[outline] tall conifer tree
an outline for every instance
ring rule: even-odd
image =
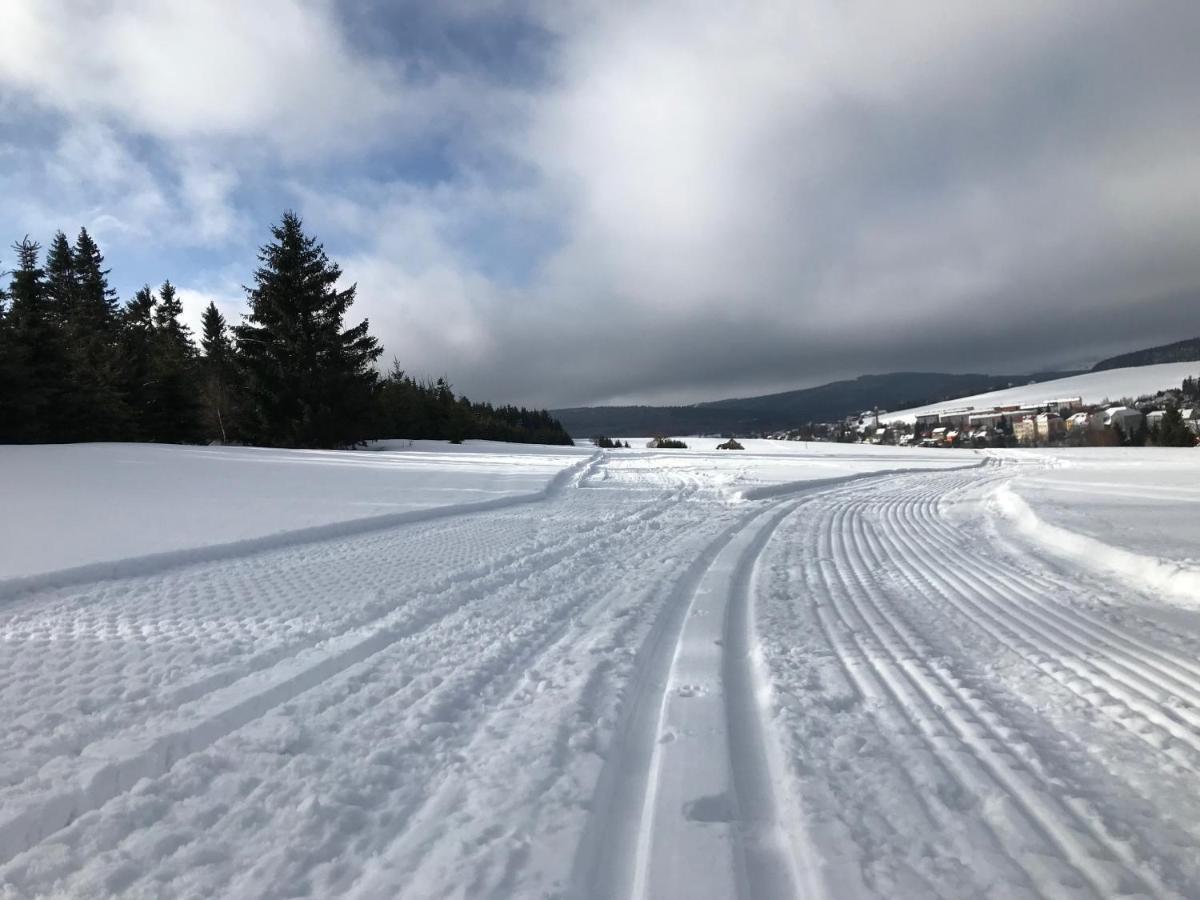
[[[233,352],[225,319],[214,303],[210,302],[202,315],[201,347],[203,354],[202,398],[206,431],[224,444],[228,442],[232,425],[231,408],[232,387],[231,383]]]
[[[104,258],[99,247],[84,227],[80,229],[74,249],[74,264],[77,282],[78,320],[82,328],[89,331],[109,334],[116,324],[118,313],[116,294],[108,284],[109,269],[104,268]]]
[[[45,270],[46,278],[46,296],[49,316],[62,327],[68,327],[73,324],[79,291],[77,274],[75,270],[74,252],[65,234],[60,229],[53,237],[47,253]]]
[[[195,442],[201,438],[199,392],[197,388],[196,351],[187,328],[180,320],[183,309],[174,287],[168,279],[160,286],[158,302],[154,310],[154,339],[151,360],[151,386],[145,420],[145,428],[149,439],[164,442]]]
[[[102,253],[86,229],[81,228],[73,250],[73,258],[76,288],[66,334],[70,363],[70,390],[66,399],[67,415],[71,423],[74,440],[117,440],[128,434],[130,413],[122,388],[124,381],[118,343],[119,317],[115,292],[110,287]]]
[[[261,248],[254,286],[247,291],[251,309],[245,321],[234,329],[245,377],[247,429],[252,440],[288,446],[337,447],[367,438],[377,380],[373,364],[383,350],[368,332],[368,321],[343,329],[343,320],[355,296],[355,286],[340,290],[336,286],[342,272],[315,239],[304,234],[300,217],[289,211],[272,230],[274,240]]]
[[[183,306],[174,286],[167,279],[159,289],[159,300],[155,310],[155,325],[162,337],[182,356],[193,357],[196,349],[192,343],[190,330],[181,320]]]
[[[136,437],[140,440],[148,439],[147,418],[151,406],[154,387],[153,367],[156,337],[154,324],[156,299],[149,286],[145,284],[127,304],[121,314],[120,338],[123,390],[136,430]]]
[[[60,334],[50,320],[47,307],[45,274],[39,263],[40,245],[27,237],[13,246],[18,265],[12,273],[9,295],[11,305],[3,321],[3,358],[0,372],[0,439],[18,442],[44,442],[67,439],[61,403],[65,392],[65,356]]]

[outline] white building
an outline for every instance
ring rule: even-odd
[[[970,416],[970,411],[965,409],[954,411],[947,411],[939,413],[939,424],[945,426],[953,428],[960,428],[969,424]]]
[[[1063,421],[1057,413],[1041,413],[1035,417],[1035,432],[1038,441],[1050,441],[1060,436],[1065,431]]]
[[[1118,427],[1123,433],[1128,434],[1138,430],[1143,422],[1143,416],[1140,411],[1124,406],[1114,406],[1104,410],[1104,424],[1111,427]]]
[[[970,415],[968,421],[969,425],[977,427],[994,427],[1002,423],[1009,415],[999,411],[992,412],[975,413]]]
[[[1037,439],[1037,429],[1036,418],[1031,415],[1021,419],[1014,424],[1014,435],[1019,443],[1026,445],[1031,445],[1035,443]]]
[[[1200,407],[1189,407],[1181,410],[1181,415],[1186,426],[1195,434],[1200,435]]]

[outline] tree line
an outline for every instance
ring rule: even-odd
[[[531,443],[569,444],[570,436],[547,411],[474,402],[455,394],[446,379],[421,379],[408,374],[396,363],[382,376],[376,366],[384,350],[363,321],[345,326],[357,287],[337,288],[342,272],[290,211],[272,229],[272,240],[259,250],[259,265],[247,293],[249,312],[231,326],[213,302],[204,310],[198,342],[181,318],[184,306],[169,279],[154,290],[147,284],[122,305],[111,287],[102,250],[84,227],[72,243],[62,231],[55,234],[43,258],[41,245],[27,237],[13,245],[15,259],[7,289],[0,287],[0,443],[102,441],[211,442],[321,448],[352,446],[374,437],[462,440],[472,438]]]

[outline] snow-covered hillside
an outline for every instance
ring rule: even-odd
[[[1200,626],[1181,580],[1159,581],[1153,572],[1188,572],[1198,453],[1133,449],[980,454],[762,442],[724,453],[695,442],[683,451],[429,446],[337,455],[119,447],[0,448],[24,475],[4,484],[24,505],[4,509],[4,571],[63,570],[88,559],[72,546],[87,529],[68,515],[73,484],[83,522],[115,506],[107,552],[127,558],[160,530],[166,556],[17,585],[0,605],[0,897],[439,897],[832,898],[1200,896]],[[1095,523],[1129,514],[1148,530]],[[224,518],[210,511],[237,497],[247,498]],[[39,569],[18,561],[34,547]]]
[[[1125,397],[1135,398],[1169,388],[1178,388],[1185,378],[1200,375],[1200,362],[1186,362],[1106,370],[954,399],[926,406],[890,412],[880,417],[882,421],[914,421],[916,416],[944,411],[968,409],[988,410],[998,406],[1017,405],[1034,405],[1053,400],[1078,397],[1085,403],[1094,404],[1109,400],[1116,402]]]

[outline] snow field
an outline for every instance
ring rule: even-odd
[[[535,448],[475,441],[459,446],[427,441],[380,442],[381,452],[314,451],[232,447],[186,447],[146,444],[103,444],[0,447],[0,490],[5,514],[0,519],[0,594],[42,585],[139,573],[156,567],[244,553],[307,538],[333,537],[469,505],[486,507],[539,497],[559,474],[588,457],[584,448]]]
[[[357,642],[349,654],[329,653],[328,643],[319,647],[319,658],[301,667],[309,679],[327,689],[366,666],[385,667],[379,678],[366,678],[375,690],[402,694],[390,726],[407,737],[398,749],[394,738],[385,743],[392,752],[400,752],[405,742],[414,744],[407,755],[425,759],[424,767],[401,766],[412,775],[425,769],[427,784],[436,784],[454,769],[442,770],[446,760],[438,750],[439,744],[454,737],[455,721],[487,697],[475,697],[481,687],[492,700],[503,700],[506,691],[496,689],[509,677],[514,692],[528,691],[527,673],[521,665],[530,650],[544,647],[569,620],[565,615],[590,599],[605,599],[605,593],[594,596],[588,582],[581,583],[577,566],[582,560],[601,560],[613,540],[629,539],[628,528],[653,539],[661,531],[653,526],[660,513],[654,505],[623,503],[606,515],[600,509],[595,522],[582,522],[580,516],[539,521],[536,517],[511,515],[508,521],[481,520],[442,527],[452,533],[466,529],[470,536],[462,550],[477,552],[501,534],[518,539],[516,550],[493,554],[476,565],[458,569],[448,581],[435,570],[455,567],[454,559],[439,553],[438,564],[425,578],[426,587],[418,576],[408,583],[415,600],[401,605],[397,618],[419,621],[407,629],[383,630],[378,622],[370,635],[383,635],[364,648]],[[308,692],[288,689],[279,695],[265,697],[249,731],[263,732],[268,750],[251,745],[250,757],[268,757],[270,769],[312,739],[327,749],[340,738],[353,746],[353,711],[339,703],[316,716],[305,715],[287,725],[267,726],[281,709]],[[304,871],[312,859],[292,859],[285,841],[278,848],[279,860],[264,852],[261,839],[247,841],[245,854],[226,869],[226,876],[238,871],[238,862],[247,869],[268,869],[271,862],[282,868],[246,882],[247,892],[256,895],[286,894],[296,882],[294,868]],[[361,587],[369,597],[373,583],[354,576],[365,569],[357,555],[342,566],[331,566],[341,550],[331,546],[329,555],[297,565],[295,558],[279,561],[299,569],[299,575],[317,574],[344,583],[340,595],[354,595]],[[91,857],[69,889],[82,891],[86,884],[103,884],[107,877],[93,877],[106,869],[103,853]],[[246,770],[240,763],[245,747],[226,757],[217,750],[228,733],[184,750],[193,756],[202,749],[219,758],[238,760],[236,780],[246,779]],[[403,544],[416,536],[403,529],[390,543],[371,548],[371,556],[398,558],[396,564],[403,568]],[[177,895],[200,895],[222,882],[176,883],[172,879],[161,886]],[[201,844],[216,844],[211,853],[239,856],[229,834],[217,831]],[[622,567],[641,561],[657,544],[648,540],[646,549],[632,558],[617,552]],[[151,873],[168,861],[150,858],[138,860]],[[126,730],[142,734],[159,730],[153,723],[147,722]],[[275,775],[275,786],[281,791],[295,791],[295,785]],[[263,696],[241,681],[237,696]],[[93,829],[76,824],[73,832],[90,841]],[[345,753],[347,767],[361,766],[361,755]],[[401,654],[419,656],[412,667],[392,658]],[[368,731],[359,749],[378,749]],[[243,744],[247,738],[244,727],[228,743]],[[419,645],[406,640],[406,632],[421,632]],[[370,832],[380,840],[392,830],[381,827]],[[410,793],[419,783],[405,778],[402,787]],[[90,695],[90,684],[81,682],[76,690]],[[298,592],[298,602],[314,599],[308,592]],[[287,822],[277,822],[284,836],[291,832]],[[184,830],[199,837],[199,830],[194,822]],[[270,772],[254,774],[268,785]],[[619,580],[613,587],[625,590],[629,584]],[[212,722],[211,708],[199,717]],[[282,743],[284,748],[271,752],[271,746]],[[289,731],[300,734],[293,740],[287,737]],[[620,521],[613,521],[613,513],[620,511]],[[354,782],[353,774],[342,773],[347,780]],[[296,664],[288,663],[285,678]],[[320,790],[312,797],[329,797]],[[4,810],[13,809],[5,797]],[[535,738],[545,733],[535,727]],[[89,811],[77,808],[74,816]],[[504,786],[511,792],[511,779]]]
[[[1200,662],[1200,625],[1150,592],[1053,554],[997,508],[996,494],[1072,471],[1082,458],[885,451],[791,445],[739,453],[619,451],[558,461],[535,497],[347,534],[292,542],[118,577],[26,590],[0,604],[0,709],[12,726],[0,733],[0,897],[744,897],[1185,897],[1200,894]]]

